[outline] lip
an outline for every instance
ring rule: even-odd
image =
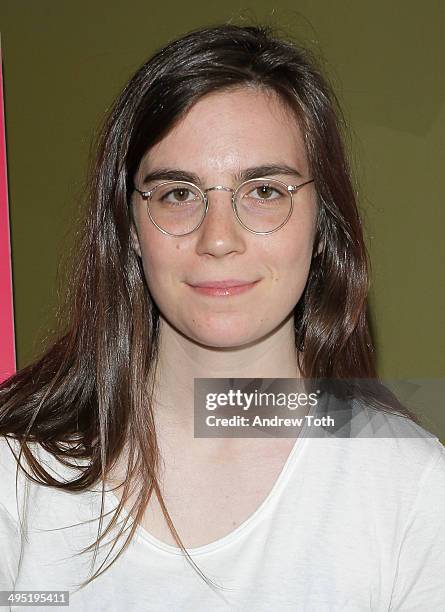
[[[195,285],[189,284],[192,289],[200,294],[218,297],[237,295],[249,291],[260,281],[258,280],[252,282],[241,280],[227,279],[223,281],[205,281]]]

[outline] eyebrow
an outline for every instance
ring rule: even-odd
[[[250,179],[259,178],[277,175],[296,176],[302,179],[302,175],[297,169],[285,164],[267,164],[263,165],[250,167],[243,170],[232,175],[236,182],[242,182]],[[173,168],[163,167],[148,172],[144,177],[143,184],[147,184],[152,181],[159,180],[165,180],[186,181],[201,185],[201,178],[195,173]]]

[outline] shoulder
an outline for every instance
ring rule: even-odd
[[[367,467],[377,466],[376,474],[388,482],[396,491],[403,491],[412,502],[422,497],[425,503],[429,498],[445,504],[445,449],[438,438],[425,428],[413,422],[410,418],[361,405],[357,406],[351,430],[351,437],[356,437],[358,445],[360,440],[366,443],[367,455]],[[433,493],[432,488],[436,489]]]
[[[405,416],[379,409],[361,400],[355,399],[350,403],[329,399],[328,404],[323,406],[320,414],[330,416],[333,425],[324,428],[322,444],[327,452],[330,448],[335,455],[330,455],[342,471],[353,474],[359,479],[372,480],[384,487],[385,483],[397,489],[411,490],[414,494],[423,482],[432,477],[445,480],[445,448],[434,434]],[[330,443],[325,444],[328,438]]]
[[[21,478],[17,460],[20,448],[17,440],[8,437],[0,436],[0,508],[7,512],[10,517],[17,519],[17,506],[16,501],[19,496],[18,491],[21,485]]]
[[[25,498],[33,497],[37,494],[46,498],[52,494],[56,494],[57,490],[49,486],[45,486],[38,482],[24,454],[20,454],[21,446],[17,439],[10,437],[0,436],[0,511],[7,512],[10,518],[16,521],[20,520],[20,510],[23,506]],[[62,464],[37,442],[28,442],[28,447],[37,463],[57,481],[67,483],[76,476],[75,471]]]

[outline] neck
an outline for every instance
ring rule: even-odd
[[[160,425],[164,423],[174,424],[189,431],[193,428],[194,378],[300,378],[297,364],[297,351],[295,346],[294,323],[291,314],[281,325],[266,337],[249,345],[233,348],[215,348],[202,345],[191,340],[172,327],[165,319],[161,318],[159,360],[157,375],[157,381],[154,402],[156,418]]]

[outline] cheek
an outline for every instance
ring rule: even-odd
[[[312,259],[316,220],[315,215],[309,214],[309,211],[302,211],[302,214],[286,227],[284,228],[279,242],[275,243],[265,243],[266,248],[269,244],[269,256],[278,277],[275,282],[281,281],[289,284],[289,290],[302,292],[306,283]]]
[[[312,245],[296,240],[291,240],[281,244],[279,248],[272,248],[268,249],[264,256],[264,260],[268,262],[272,271],[273,283],[286,282],[292,285],[304,282],[307,277],[312,257]]]
[[[141,240],[142,263],[147,284],[154,298],[162,293],[164,288],[168,283],[171,276],[174,272],[180,255],[173,244],[167,249],[165,244],[161,244],[158,236],[149,234]]]
[[[183,281],[190,262],[190,246],[187,242],[171,239],[157,232],[147,232],[141,240],[142,262],[145,277],[151,296],[165,317],[174,320],[178,317],[183,303],[183,292],[184,288]]]
[[[272,286],[272,292],[276,298],[274,301],[274,310],[281,316],[285,316],[294,309],[301,297],[305,288],[310,268],[312,255],[312,249],[293,244],[285,252],[281,257],[276,257],[273,261],[271,258]]]
[[[282,291],[283,301],[287,306],[289,308],[294,308],[299,301],[305,288],[309,272],[310,265],[310,261],[304,260],[305,261],[300,260],[296,266],[289,267],[282,279]]]

